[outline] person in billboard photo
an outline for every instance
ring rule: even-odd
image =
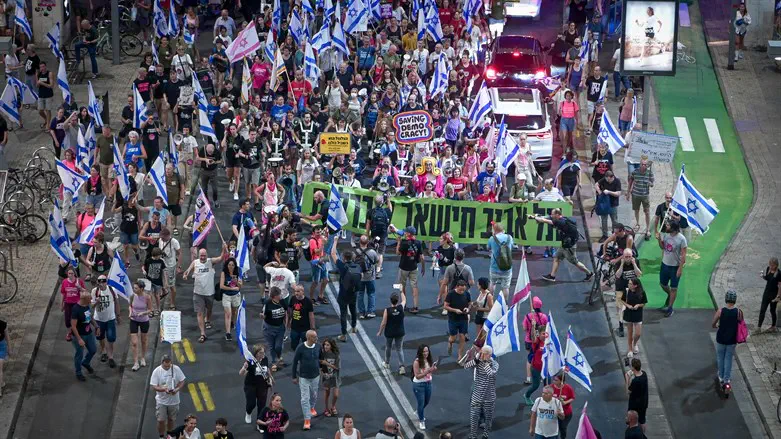
[[[675,12],[675,2],[651,1],[627,2],[625,40],[624,69],[630,71],[652,71],[668,72],[673,70],[673,55]]]

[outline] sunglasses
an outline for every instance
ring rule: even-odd
[[[100,279],[96,282],[101,283],[107,283],[107,280],[103,279],[105,280],[100,280]]]

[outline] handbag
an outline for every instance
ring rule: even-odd
[[[739,318],[737,332],[736,340],[738,344],[746,343],[746,342],[750,335],[747,325],[743,317],[742,310],[739,310]]]
[[[218,302],[222,302],[223,292],[220,284],[218,280],[215,286],[214,300]]]

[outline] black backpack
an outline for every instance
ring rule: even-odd
[[[466,270],[466,266],[464,263],[463,269],[459,269],[458,265],[454,261],[453,265],[454,269],[454,274],[453,278],[448,286],[450,290],[454,289],[457,284],[459,280],[464,280],[467,284],[467,288],[469,287],[468,280],[463,274]]]
[[[562,248],[571,248],[575,247],[579,239],[580,235],[575,222],[569,218],[563,216],[564,226],[560,229],[563,235],[562,238]]]
[[[367,273],[372,272],[377,261],[375,260],[371,260],[367,253],[363,249],[359,248],[357,249],[358,257],[358,262],[360,266],[362,273]]]
[[[373,211],[371,217],[371,223],[372,233],[376,236],[380,236],[385,234],[390,223],[390,219],[387,212],[386,208],[380,207],[376,207]]]
[[[342,276],[340,280],[340,293],[349,296],[356,294],[360,287],[361,283],[361,267],[355,263],[351,263],[347,265],[347,271]]]

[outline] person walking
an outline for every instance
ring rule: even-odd
[[[391,350],[395,349],[397,353],[399,364],[399,374],[402,375],[406,374],[403,346],[403,342],[405,334],[404,319],[404,311],[406,304],[406,296],[403,292],[399,294],[394,292],[390,298],[390,302],[391,306],[385,308],[380,326],[377,333],[378,338],[382,333],[385,337],[385,350],[383,366],[390,369],[390,362]]]
[[[605,241],[608,237],[608,217],[613,227],[617,222],[617,209],[619,205],[622,191],[622,186],[620,181],[612,171],[607,171],[604,178],[595,183],[595,190],[597,194],[597,212],[601,219],[601,229],[602,235],[599,241],[601,243]],[[600,201],[600,197],[608,197],[609,203],[608,211],[599,212],[598,207],[602,205]]]
[[[145,284],[144,280],[140,279],[133,284],[133,292],[130,298],[129,314],[131,345],[133,353],[134,364],[131,370],[135,372],[141,367],[146,367],[145,355],[147,351],[147,334],[149,330],[149,320],[153,309],[152,298],[145,290]],[[139,341],[141,346],[139,351]]]
[[[322,342],[321,349],[320,367],[321,369],[321,382],[323,386],[325,395],[325,409],[323,413],[326,417],[338,416],[338,411],[336,407],[340,392],[341,380],[340,372],[341,370],[341,360],[338,346],[332,339],[327,338]]]
[[[536,439],[558,439],[559,435],[559,421],[565,417],[561,400],[553,398],[553,390],[551,386],[544,386],[542,396],[537,398],[534,403],[531,410],[531,418],[529,430],[530,434]]]
[[[659,310],[665,312],[665,317],[671,317],[674,313],[673,306],[676,298],[679,283],[686,260],[687,250],[688,244],[686,239],[680,232],[680,225],[675,222],[670,222],[667,226],[667,233],[656,232],[657,241],[663,252],[662,261],[660,271],[660,283],[662,288],[668,296],[663,307]]]
[[[170,228],[164,226],[161,231],[158,243],[162,253],[162,259],[166,265],[163,271],[163,275],[167,282],[168,288],[168,292],[170,303],[169,310],[176,310],[175,302],[176,296],[176,276],[182,273],[181,263],[182,259],[182,253],[181,246],[178,240],[172,236]],[[173,215],[169,215],[169,219],[173,217]],[[174,234],[178,234],[175,228]]]
[[[572,418],[573,414],[572,404],[575,399],[575,392],[571,385],[564,382],[563,374],[558,374],[553,377],[553,383],[552,387],[553,391],[553,397],[561,401],[564,413],[564,418],[558,419],[559,431],[559,435],[560,439],[566,439],[568,430],[568,426]]]
[[[243,283],[238,268],[236,259],[231,257],[224,264],[220,276],[220,288],[222,291],[222,304],[224,312],[225,340],[230,342],[232,339],[231,331],[234,327],[239,307],[242,299],[241,290]]]
[[[94,370],[90,364],[92,357],[96,354],[95,326],[92,311],[90,307],[91,295],[88,291],[81,288],[79,302],[73,305],[71,312],[71,322],[70,329],[73,335],[72,342],[75,350],[74,355],[74,362],[76,378],[80,381],[87,381],[82,372],[82,368],[86,369],[89,374],[93,374]]]
[[[616,300],[617,318],[619,323],[618,334],[620,337],[624,337],[624,323],[623,316],[625,308],[623,299],[628,288],[630,280],[639,278],[642,274],[632,248],[630,246],[623,249],[622,255],[614,260],[618,267],[615,274],[615,284]],[[621,228],[614,236],[618,234],[626,234]],[[616,239],[619,249],[621,246],[620,240]],[[627,238],[622,239],[626,242]],[[631,348],[628,352],[632,352]]]
[[[624,439],[647,439],[644,433],[644,428],[639,424],[638,419],[638,415],[637,411],[633,410],[629,410],[626,415],[626,419],[627,429],[626,428]]]
[[[416,239],[417,229],[413,226],[409,226],[404,230],[403,237],[397,240],[396,253],[400,256],[398,281],[401,285],[402,290],[406,295],[406,286],[408,279],[411,286],[413,295],[413,306],[409,312],[417,314],[419,310],[418,266],[420,264],[421,273],[425,273],[425,262],[423,254],[423,246],[422,242]]]
[[[781,299],[781,273],[779,270],[779,261],[777,257],[771,257],[769,261],[768,265],[764,271],[760,272],[760,276],[766,283],[761,302],[757,328],[758,332],[774,332],[776,331],[777,315],[776,310],[777,304]],[[768,306],[770,310],[771,322],[771,326],[764,331],[761,329]]]
[[[339,306],[340,314],[341,335],[337,339],[342,342],[346,342],[347,330],[347,312],[349,308],[351,320],[351,333],[357,333],[357,313],[356,308],[357,292],[361,285],[362,271],[360,266],[354,261],[355,257],[354,253],[350,250],[346,250],[343,254],[344,262],[338,255],[336,249],[338,242],[337,240],[331,248],[331,259],[336,262],[336,267],[339,272],[339,290],[337,298],[337,302]]]
[[[478,279],[479,293],[474,303],[475,311],[475,316],[474,321],[476,328],[476,334],[480,334],[482,332],[486,319],[487,315],[493,307],[494,297],[490,289],[490,282],[488,278],[483,277]]]
[[[645,230],[644,234],[645,240],[650,240],[650,191],[654,184],[655,179],[652,167],[648,162],[648,158],[642,155],[639,167],[630,174],[628,181],[628,188],[626,192],[626,199],[629,200],[631,195],[632,208],[635,218],[635,230],[640,231],[640,208],[642,207],[644,213],[645,225]]]
[[[179,366],[173,364],[171,357],[165,353],[161,359],[161,364],[155,368],[151,375],[150,382],[150,386],[155,392],[155,410],[157,422],[157,428],[159,436],[163,438],[166,432],[174,429],[174,425],[178,414],[180,402],[180,397],[179,393],[184,386],[186,378]],[[189,421],[185,418],[185,425]]]
[[[417,404],[417,412],[419,423],[419,428],[422,432],[426,430],[425,419],[425,407],[429,404],[432,393],[432,374],[437,371],[437,362],[434,361],[429,346],[425,344],[420,344],[417,349],[416,358],[413,363],[413,390]]]
[[[376,287],[375,282],[377,265],[379,257],[376,251],[369,246],[370,242],[368,236],[364,234],[360,237],[358,246],[356,249],[356,258],[361,270],[361,282],[357,297],[357,309],[360,319],[372,318],[376,317],[375,310],[375,295]],[[364,294],[367,298],[364,302]]]
[[[492,227],[493,234],[488,241],[488,247],[491,253],[490,258],[490,265],[489,278],[494,287],[494,298],[499,294],[504,294],[505,301],[509,300],[509,295],[510,283],[512,276],[512,250],[514,246],[513,236],[505,233],[503,224],[495,222]]]
[[[198,340],[201,344],[207,340],[206,329],[212,329],[211,319],[214,299],[214,265],[223,261],[221,256],[209,258],[206,249],[200,249],[198,253],[198,259],[192,261],[190,265],[183,274],[183,280],[187,279],[190,273],[193,273],[193,305],[197,318],[198,325],[200,332],[200,336]],[[227,249],[223,242],[223,252]]]
[[[499,363],[492,357],[493,351],[492,346],[484,345],[480,351],[479,357],[471,360],[464,365],[465,369],[474,369],[473,374],[473,382],[472,391],[470,399],[470,428],[469,439],[477,439],[478,435],[478,431],[482,418],[483,432],[482,437],[486,439],[490,435],[494,413],[496,398],[496,378],[499,368]]]
[[[120,309],[116,294],[113,289],[107,286],[107,276],[102,274],[97,279],[97,286],[92,290],[91,297],[91,303],[98,330],[96,335],[100,345],[100,361],[108,364],[110,368],[116,368],[116,363],[113,357],[114,351],[114,343],[116,340],[116,327],[120,323]]]
[[[551,225],[561,233],[562,237],[562,242],[560,250],[556,251],[551,271],[549,275],[543,275],[541,279],[551,282],[555,282],[557,274],[561,261],[565,259],[587,275],[582,282],[587,282],[591,280],[594,274],[581,262],[577,258],[576,246],[579,238],[579,233],[576,223],[572,220],[563,216],[560,209],[556,208],[551,211],[550,217],[544,217],[537,215],[530,217],[539,223],[545,223]]]
[[[741,2],[738,7],[735,16],[734,24],[736,33],[735,38],[736,48],[734,61],[736,62],[743,59],[743,53],[746,49],[744,42],[744,39],[749,25],[751,25],[752,20],[747,10],[745,2]],[[777,6],[776,10],[778,10]]]
[[[257,429],[264,434],[263,439],[284,439],[284,434],[289,426],[289,415],[282,405],[282,396],[275,392],[271,397],[269,405],[263,408],[257,421]]]
[[[532,299],[532,311],[525,316],[522,324],[525,332],[525,346],[528,353],[526,367],[526,378],[524,382],[527,385],[532,384],[532,362],[535,352],[533,348],[533,344],[537,339],[540,332],[544,331],[548,322],[547,315],[541,311],[543,303],[539,297],[535,296]]]
[[[297,347],[294,356],[292,364],[292,377],[293,383],[299,385],[300,393],[301,406],[304,418],[303,430],[307,431],[311,429],[311,418],[317,416],[315,408],[320,381],[320,371],[319,362],[321,355],[321,349],[317,342],[317,333],[313,330],[306,332],[306,341]]]
[[[542,370],[543,364],[542,359],[542,355],[544,351],[545,340],[548,336],[548,335],[544,328],[537,331],[537,337],[532,344],[531,363],[532,380],[531,384],[524,393],[524,400],[527,406],[531,406],[535,403],[531,398],[531,396],[540,386],[543,380],[542,375]]]
[[[259,421],[262,408],[266,406],[268,389],[273,385],[272,373],[276,368],[270,367],[268,359],[265,355],[265,347],[260,344],[253,346],[254,357],[255,361],[251,362],[245,361],[238,374],[244,377],[245,413],[245,423],[249,424],[252,423],[252,413],[257,406],[258,412],[257,418]]]
[[[347,412],[342,419],[342,426],[336,433],[334,439],[362,439],[361,433],[354,425],[354,418]]]
[[[468,264],[464,263],[465,253],[463,249],[457,249],[454,254],[454,262],[445,269],[442,282],[440,285],[439,295],[437,299],[437,304],[443,303],[442,316],[447,315],[447,310],[444,309],[444,300],[448,292],[454,290],[458,281],[463,280],[467,282],[467,290],[476,284],[472,268]]]
[[[647,296],[639,279],[635,278],[628,281],[628,287],[625,293],[621,299],[621,304],[624,309],[622,319],[626,325],[628,333],[627,342],[627,359],[632,359],[634,355],[639,354],[639,348],[637,344],[642,333],[643,313],[643,309],[647,302]]]
[[[270,360],[273,365],[280,367],[284,365],[282,358],[282,352],[285,330],[285,322],[288,311],[286,304],[281,299],[281,290],[277,287],[271,287],[269,298],[265,303],[261,317],[264,319],[263,330],[264,337],[270,351]]]
[[[293,288],[294,293],[290,300],[290,304],[287,315],[287,329],[289,330],[290,344],[291,351],[295,351],[298,345],[305,339],[305,335],[307,331],[316,329],[314,313],[314,305],[311,299],[305,296],[305,291],[304,286],[300,284],[296,284]]]
[[[472,307],[471,295],[466,290],[467,285],[465,281],[459,280],[455,289],[450,292],[445,299],[445,308],[448,312],[448,355],[452,355],[453,345],[458,340],[458,359],[462,358],[468,329],[469,314]]]
[[[716,341],[718,376],[719,383],[723,386],[731,383],[731,372],[734,353],[738,340],[739,325],[744,319],[743,312],[735,305],[737,300],[737,293],[733,290],[728,290],[725,295],[725,306],[715,312],[712,323],[712,327],[717,328]]]
[[[638,421],[644,432],[646,427],[646,413],[648,405],[648,395],[649,391],[647,374],[642,369],[642,364],[640,358],[634,358],[631,362],[631,369],[626,373],[625,380],[626,388],[628,395],[628,410],[636,411],[638,415]]]
[[[66,331],[66,341],[72,341],[73,335],[71,328],[72,319],[71,318],[73,308],[80,300],[81,293],[85,290],[85,286],[84,281],[77,276],[77,269],[69,264],[66,270],[66,278],[62,280],[60,287],[60,292],[62,296],[62,303],[61,308],[63,312],[64,316]]]

